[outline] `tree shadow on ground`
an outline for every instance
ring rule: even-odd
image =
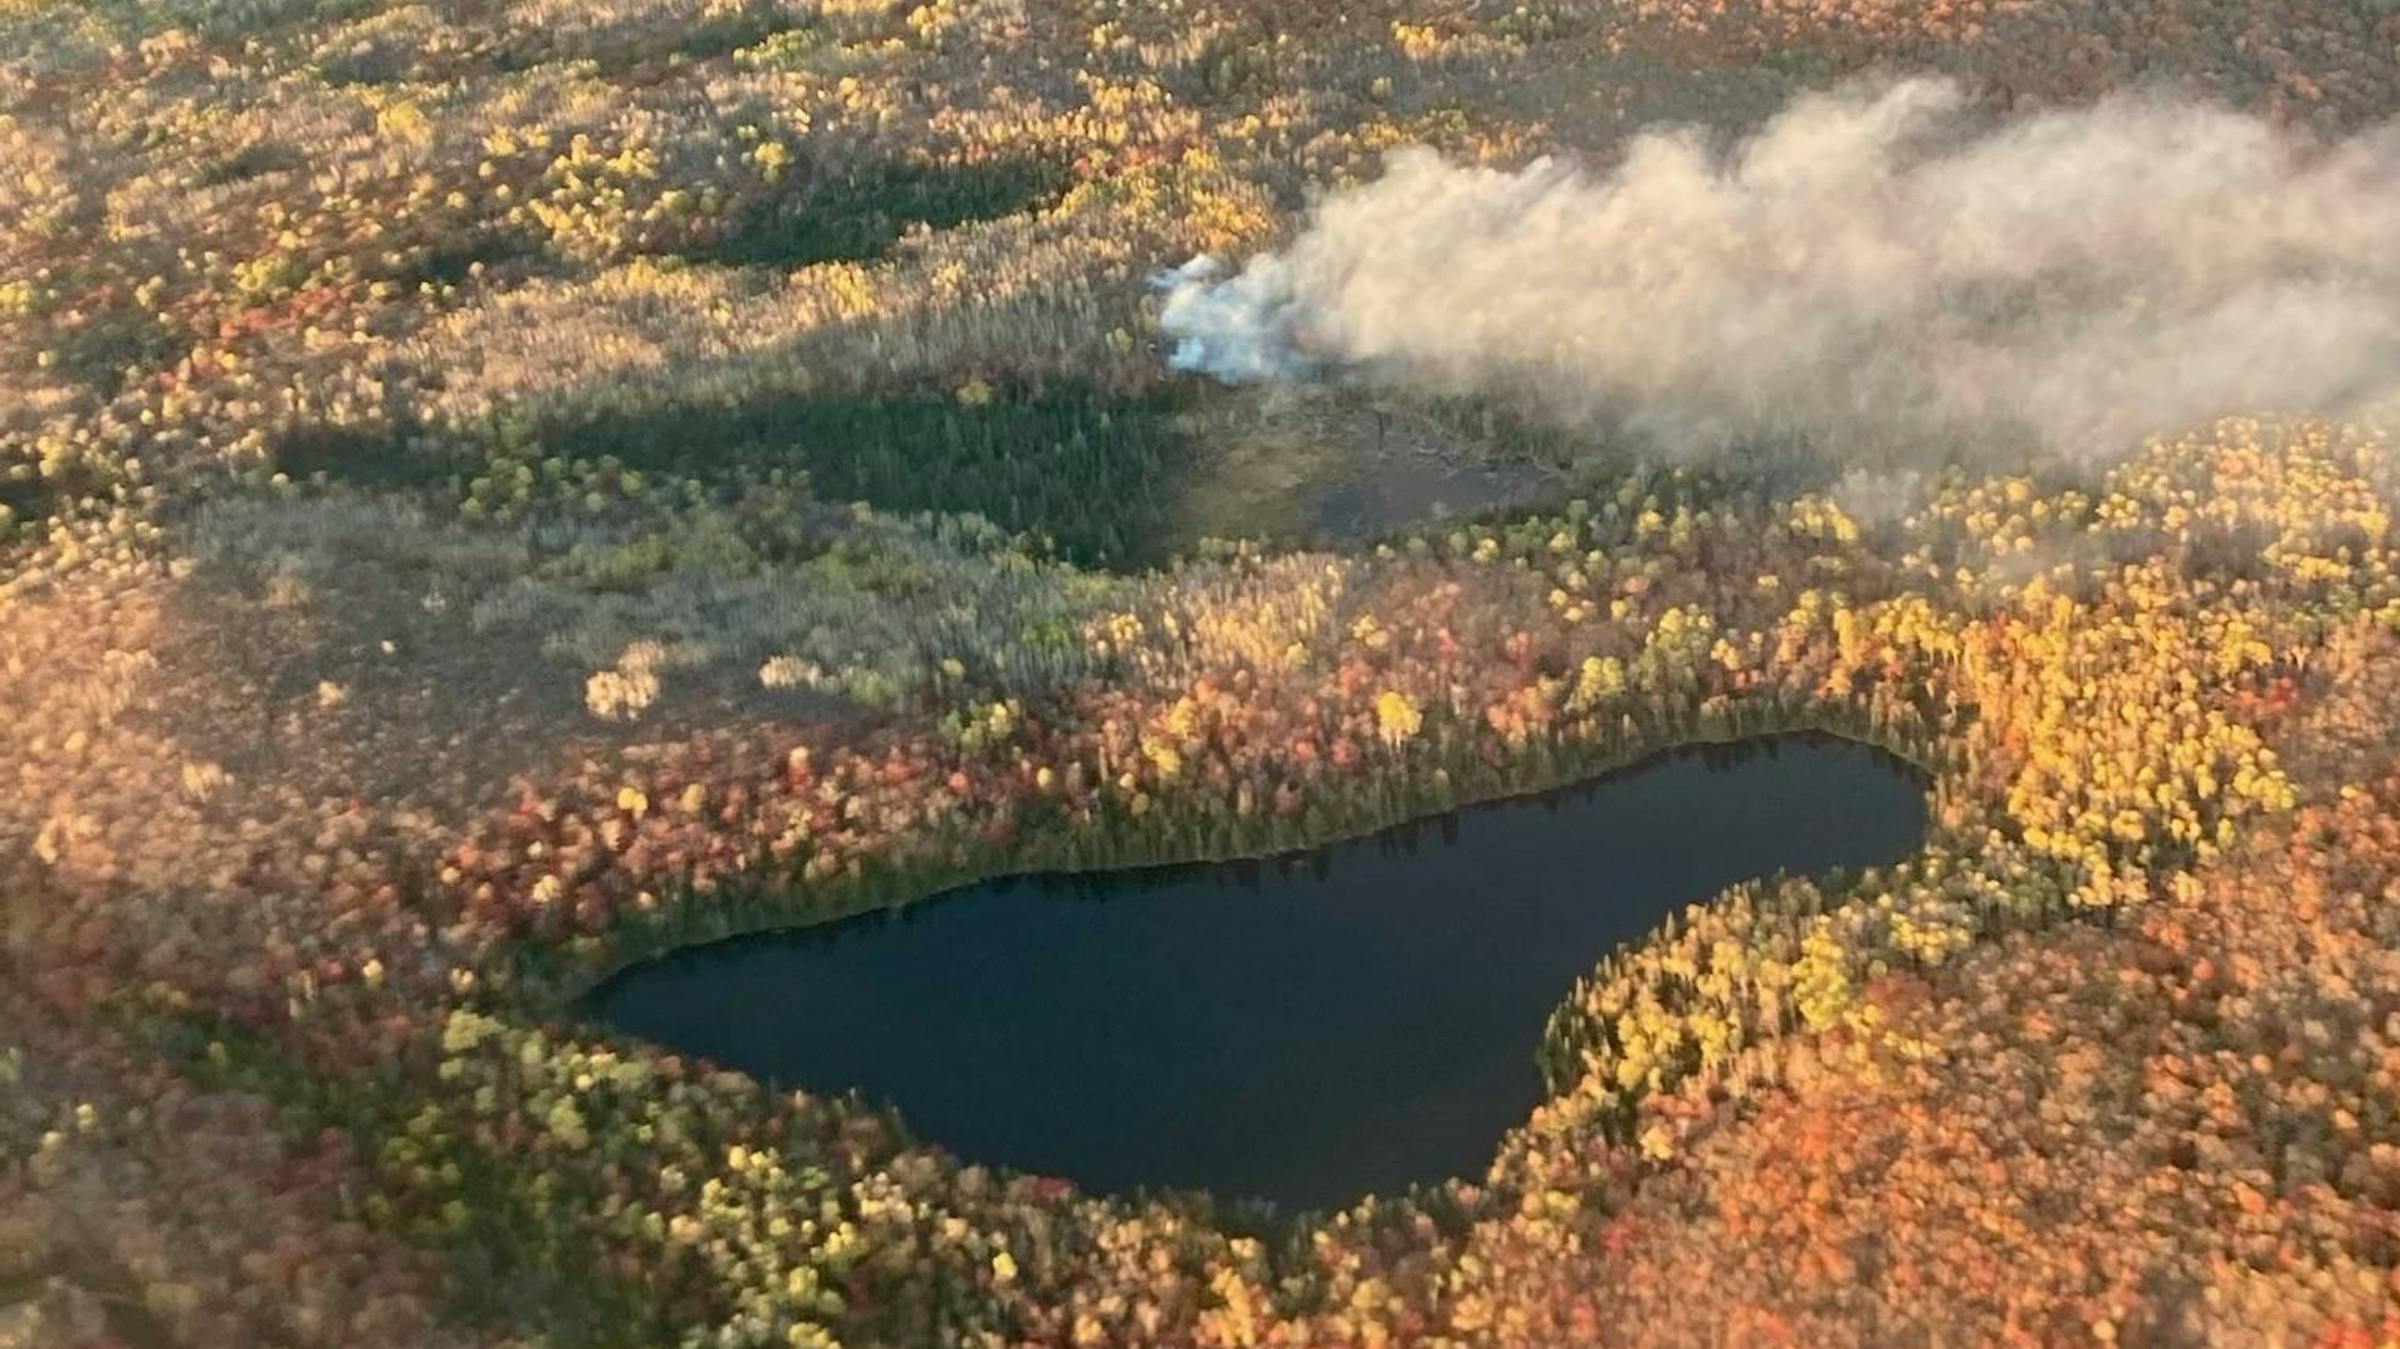
[[[801,468],[822,498],[864,501],[882,509],[979,513],[1011,532],[1044,534],[1062,556],[1087,565],[1136,566],[1158,561],[1174,536],[1174,511],[1191,460],[1173,416],[1187,395],[1176,389],[1121,394],[1085,380],[1051,380],[982,388],[969,399],[942,387],[837,395],[773,390],[731,403],[677,400],[533,426],[526,437],[548,453],[588,459],[610,456],[636,470],[708,478],[743,468]]]
[[[828,262],[864,262],[882,257],[917,223],[936,230],[1007,217],[1057,201],[1071,183],[1073,176],[1060,166],[1029,158],[970,164],[927,165],[889,159],[847,166],[839,173],[822,173],[800,192],[754,203],[712,245],[685,253],[692,262],[796,268]]]

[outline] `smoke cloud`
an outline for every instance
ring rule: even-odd
[[[1663,445],[1709,447],[1795,434],[1839,457],[1972,458],[2045,451],[2076,459],[2106,459],[2152,434],[2236,410],[2355,414],[2400,392],[2400,135],[2390,125],[2337,144],[2303,142],[2242,113],[2145,96],[1997,122],[1976,115],[1948,82],[1919,80],[1805,97],[1730,150],[1684,128],[1643,133],[1603,176],[1545,159],[1515,173],[1454,165],[1421,148],[1392,154],[1380,180],[1325,197],[1291,246],[1232,271],[1209,257],[1158,277],[1175,365],[1233,382],[1334,375],[1427,390],[1529,397],[1553,415],[1649,433]]]

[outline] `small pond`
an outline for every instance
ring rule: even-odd
[[[850,1087],[899,1106],[913,1133],[973,1161],[1068,1178],[1089,1189],[1194,1188],[1310,1209],[1485,1169],[1504,1130],[1521,1123],[1544,1096],[1533,1056],[1548,1015],[1600,958],[1678,909],[1747,877],[1889,863],[1918,848],[1927,818],[1921,777],[1865,745],[1823,737],[1787,737],[1676,753],[1564,791],[1487,805],[1281,859],[985,882],[889,912],[693,948],[628,969],[593,993],[589,1009],[614,1028],[790,1086],[834,1093]]]

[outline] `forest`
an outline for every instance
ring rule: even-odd
[[[1810,92],[1909,75],[1947,80],[1974,116],[2005,120],[2151,89],[2212,101],[2295,143],[2383,146],[2400,99],[2400,9],[2376,0],[1472,0],[898,0],[0,0],[0,777],[0,1200],[0,1346],[1281,1346],[2400,1343],[2400,543],[2400,447],[2375,417],[2259,405],[2060,455],[1919,457],[1854,472],[1824,443],[1666,453],[1505,386],[1216,381],[1174,369],[1159,272],[1289,249],[1328,194],[1374,182],[1395,151],[1511,174],[1549,154],[1603,167],[1646,127],[1735,140]],[[1473,1173],[1263,1224],[1202,1192],[1112,1194],[966,1162],[858,1096],[769,1084],[593,1026],[574,1003],[612,970],[701,940],[852,916],[997,875],[1263,856],[1592,777],[1679,746],[1800,730],[1862,740],[1922,768],[1932,787],[1926,845],[1892,867],[1737,884],[1593,962],[1526,1046],[1549,1096]],[[1514,484],[1471,508],[1324,523],[1401,469]]]

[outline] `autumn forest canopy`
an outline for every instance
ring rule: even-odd
[[[1644,0],[1286,5],[1240,0],[0,0],[0,776],[0,1345],[911,1347],[2400,1343],[2400,494],[2399,9],[2380,0]],[[1459,1174],[1313,1211],[1257,1212],[1201,1190],[1109,1190],[975,1160],[848,1084],[769,1081],[595,1021],[583,997],[614,972],[715,938],[832,923],[993,879],[1291,854],[1596,777],[1676,748],[1803,732],[1861,742],[1922,772],[1924,838],[1897,862],[1744,880],[1586,953],[1511,1054],[1539,1089]]]

